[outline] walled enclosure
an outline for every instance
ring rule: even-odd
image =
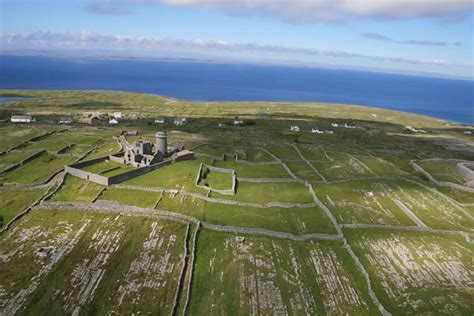
[[[199,167],[198,172],[196,179],[195,184],[196,187],[211,191],[225,195],[235,195],[236,193],[236,183],[237,179],[236,175],[235,170],[231,169],[221,168],[201,163]],[[202,178],[202,170],[205,166],[208,170],[216,172],[231,174],[232,178],[232,188],[230,189],[224,190],[214,189],[211,187],[204,186],[199,184]]]
[[[91,181],[97,183],[101,185],[108,186],[119,183],[132,178],[142,175],[151,171],[170,164],[172,163],[172,160],[163,161],[149,166],[140,167],[133,170],[127,171],[123,173],[109,177],[86,171],[80,169],[81,168],[99,163],[100,162],[110,159],[111,160],[120,162],[120,153],[112,156],[105,156],[94,159],[65,166],[65,172],[85,180]]]

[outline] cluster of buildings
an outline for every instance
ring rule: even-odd
[[[331,130],[316,128],[312,128],[311,131],[312,133],[317,134],[334,134],[334,132],[335,131]],[[346,122],[344,126],[346,128],[354,129],[358,127],[357,126],[355,123],[351,122]],[[297,125],[291,125],[290,127],[290,131],[293,132],[300,132],[300,127]],[[332,122],[331,125],[332,127],[336,128],[340,125],[336,122]]]
[[[191,159],[194,157],[194,152],[187,150],[185,150],[183,145],[178,145],[170,151],[168,150],[167,137],[167,132],[158,132],[154,135],[156,139],[155,146],[152,142],[144,140],[139,140],[132,144],[130,144],[123,138],[119,138],[124,148],[124,153],[122,162],[125,164],[130,164],[136,167],[140,167],[149,166],[162,161],[166,158],[171,156],[173,161],[177,161]]]

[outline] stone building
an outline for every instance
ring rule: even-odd
[[[124,160],[125,164],[131,164],[138,167],[148,166],[163,160],[168,155],[167,146],[167,132],[159,132],[155,135],[156,137],[156,150],[152,151],[154,146],[152,142],[144,140],[136,141],[133,145],[128,144],[125,147]]]

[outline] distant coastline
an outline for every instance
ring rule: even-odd
[[[20,56],[1,56],[3,61],[0,67],[0,89],[107,90],[157,94],[179,99],[209,102],[215,101],[308,102],[322,102],[360,105],[414,113],[465,124],[474,124],[474,80],[457,80],[378,73],[350,70],[273,66],[262,66],[243,64],[229,64],[180,61],[111,60],[89,59],[70,60],[63,58]]]

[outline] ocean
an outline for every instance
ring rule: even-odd
[[[343,70],[242,64],[226,64],[195,62],[75,59],[15,56],[0,56],[0,89],[59,89],[114,90],[150,93],[182,99],[202,101],[252,101],[305,102],[326,102],[372,106],[420,114],[466,124],[474,124],[474,81],[445,79],[438,78]]]

